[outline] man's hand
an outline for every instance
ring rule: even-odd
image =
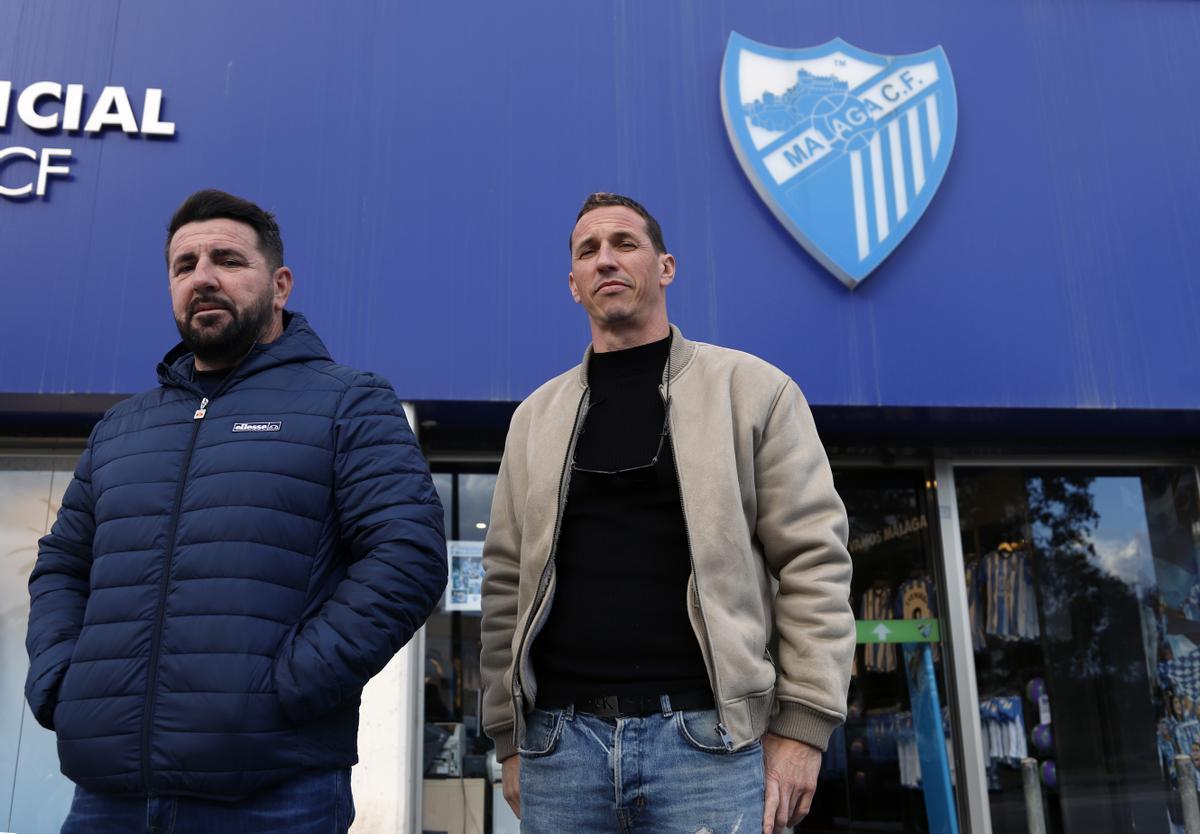
[[[764,760],[765,782],[765,806],[762,826],[764,834],[770,834],[799,823],[809,811],[815,790],[823,753],[806,743],[768,733],[761,738]],[[507,797],[507,770],[505,776],[505,796]]]
[[[502,761],[502,792],[505,799],[519,820],[521,816],[520,801],[520,755],[514,755]]]

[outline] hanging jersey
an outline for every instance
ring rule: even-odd
[[[936,598],[932,580],[926,576],[922,576],[905,581],[898,589],[897,608],[897,617],[903,619],[931,619],[937,617]],[[932,657],[935,662],[940,660],[939,648],[935,643],[932,647]]]
[[[1034,586],[1031,559],[1026,551],[1005,552],[998,550],[988,554],[983,558],[981,568],[986,596],[986,634],[1008,641],[1025,640],[1036,640],[1039,636],[1037,617],[1036,594]]]
[[[984,623],[984,611],[985,605],[982,597],[981,590],[983,584],[981,580],[980,562],[976,561],[966,567],[966,584],[972,644],[974,651],[978,652],[984,649],[986,645],[986,637]]]
[[[871,620],[888,619],[892,617],[892,591],[888,588],[871,587],[863,594],[861,607],[862,619]],[[894,645],[882,643],[869,643],[864,646],[863,663],[866,672],[889,672],[897,669],[897,659]]]

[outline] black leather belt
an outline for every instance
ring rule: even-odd
[[[585,713],[608,718],[644,716],[663,712],[661,695],[612,695],[577,699],[573,703],[575,713]],[[714,701],[710,692],[686,692],[667,695],[671,711],[714,709]],[[542,708],[564,708],[568,704],[546,705]]]

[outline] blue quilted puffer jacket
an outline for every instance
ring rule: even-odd
[[[62,772],[85,788],[108,793],[186,795],[226,800],[242,799],[307,769],[345,767],[357,761],[356,738],[361,689],[425,622],[444,589],[447,573],[442,510],[425,463],[391,386],[375,375],[337,365],[301,315],[287,313],[285,332],[275,343],[258,346],[207,401],[191,379],[193,357],[178,346],[158,367],[160,387],[117,404],[94,428],[51,533],[42,539],[32,578],[26,695],[37,721],[56,732]]]

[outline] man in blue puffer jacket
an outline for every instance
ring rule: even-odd
[[[275,219],[256,205],[219,191],[202,191],[185,200],[168,226],[167,255],[172,307],[183,340],[158,367],[159,386],[112,407],[91,434],[50,535],[43,537],[30,583],[27,698],[37,721],[56,732],[62,771],[78,785],[64,832],[257,832],[345,832],[353,816],[348,769],[355,761],[360,691],[426,620],[443,591],[447,574],[442,508],[399,401],[387,381],[335,363],[303,316],[283,310],[293,284]]]

